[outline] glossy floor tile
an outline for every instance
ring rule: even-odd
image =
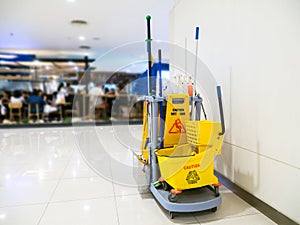
[[[67,224],[78,225],[92,225],[96,224],[115,225],[128,225],[153,224],[157,225],[174,224],[205,224],[209,225],[226,224],[272,225],[276,224],[227,189],[221,186],[222,203],[218,208],[217,212],[213,213],[208,211],[193,213],[176,213],[174,219],[170,219],[169,212],[162,208],[149,191],[147,187],[147,180],[143,169],[147,169],[137,159],[133,153],[139,152],[140,145],[141,129],[140,125],[125,126],[82,127],[30,129],[20,129],[0,130],[0,225],[63,225]]]
[[[46,204],[33,204],[35,205],[30,205],[20,206],[10,207],[0,208],[0,224],[11,225],[25,224],[28,225],[37,225],[43,212],[46,206]]]
[[[118,219],[115,202],[115,198],[101,198],[99,199],[95,199],[85,200],[54,203],[49,204],[39,224],[42,225],[67,225],[65,224],[74,225],[92,225],[97,224],[114,225],[118,225]]]
[[[153,225],[151,224],[161,225],[177,223],[182,224],[199,224],[195,217],[191,214],[186,214],[177,217],[173,220],[170,219],[168,214],[165,210],[161,209],[160,205],[158,205],[151,194],[138,194],[140,195],[125,196],[117,197],[117,207],[119,218],[120,225],[138,225],[142,224],[147,225]]]
[[[72,200],[88,199],[106,197],[113,197],[114,195],[112,183],[100,177],[91,177],[89,178],[64,179],[59,182],[59,183],[52,197],[51,202],[69,201]]]
[[[50,199],[59,181],[49,181],[33,182],[29,182],[25,181],[17,182],[8,186],[0,187],[0,207],[14,206],[21,205],[27,205],[41,203],[47,203]]]
[[[260,212],[259,211],[252,207],[230,191],[224,188],[220,191],[222,198],[222,204],[220,205],[215,213],[212,213],[208,211],[194,213],[197,219],[200,223],[207,221],[214,220],[218,220],[232,217],[236,217],[248,215],[258,214]]]
[[[77,156],[76,158],[74,157],[66,167],[62,176],[63,179],[83,178],[96,177],[98,176],[96,172],[91,169],[82,158]]]
[[[275,223],[265,216],[261,214],[256,214],[254,215],[249,215],[239,216],[231,218],[224,219],[220,220],[205,222],[206,223],[201,223],[201,225],[242,225],[240,224],[247,225],[254,225],[252,224],[259,225],[276,225],[276,223]]]

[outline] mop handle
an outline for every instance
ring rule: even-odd
[[[191,78],[189,83],[188,86],[188,92],[189,96],[197,96],[196,87],[197,71],[197,65],[198,51],[198,47],[199,31],[199,27],[196,27],[196,32],[195,36],[196,42],[195,64],[194,77],[194,82],[190,81],[192,80],[192,77],[189,78]],[[192,105],[190,117],[191,117],[191,120],[193,120],[195,112],[194,111],[193,105]],[[194,83],[194,88],[193,86]]]
[[[195,40],[198,40],[199,38],[199,27],[196,27]]]
[[[162,52],[160,48],[158,51],[159,67],[159,96],[162,97],[162,73],[161,69],[162,71],[161,65],[162,67],[162,55],[161,57],[162,53],[161,55]]]
[[[195,64],[194,79],[194,83],[195,87],[194,87],[195,89],[194,91],[196,96],[197,93],[196,92],[196,87],[197,71],[197,64],[198,52],[198,48],[199,32],[199,27],[196,27],[195,37],[196,43],[196,49]]]
[[[151,16],[149,15],[146,16],[147,24],[147,41],[150,40],[151,40],[151,25],[150,27]]]
[[[147,44],[148,60],[148,80],[147,78],[148,84],[148,96],[150,96],[150,85],[151,69],[151,40],[152,42],[151,35],[151,26],[150,22],[151,20],[151,16],[149,15],[146,16],[147,24],[147,38],[146,40]]]
[[[224,135],[225,131],[225,126],[224,117],[223,110],[222,99],[221,86],[217,86],[217,95],[219,104],[220,116],[221,120],[222,130],[219,134],[220,135]]]
[[[159,102],[159,110],[160,122],[159,120],[160,126],[160,137],[161,139],[160,148],[163,148],[164,144],[163,142],[164,132],[164,128],[163,117],[164,119],[163,112],[163,107],[162,102]],[[160,48],[158,51],[159,68],[159,96],[162,97],[162,51]]]

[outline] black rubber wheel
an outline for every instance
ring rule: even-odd
[[[166,191],[170,190],[169,189],[169,185],[165,182],[162,182],[161,185],[162,185],[162,189]]]
[[[217,211],[217,207],[213,207],[215,208],[211,208],[211,212],[216,212]]]
[[[170,218],[170,219],[174,219],[175,217],[174,212],[169,212]]]
[[[214,189],[215,187],[215,195],[217,198],[220,194],[219,193],[219,186],[215,186]]]
[[[178,198],[179,197],[175,194],[169,194],[168,196],[168,200],[171,202],[176,202]]]

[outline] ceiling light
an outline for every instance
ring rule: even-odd
[[[17,58],[17,55],[7,54],[0,54],[0,58],[7,59],[13,59]]]
[[[91,47],[86,45],[82,45],[78,47],[81,49],[91,49]]]
[[[74,25],[81,26],[88,25],[88,22],[84,20],[79,19],[75,19],[71,21],[71,24]]]
[[[77,176],[77,174],[76,170],[73,170],[72,172],[72,176],[75,177]]]
[[[85,204],[83,208],[84,210],[85,211],[89,211],[91,207],[91,206],[87,204],[86,205]]]
[[[86,38],[83,36],[79,36],[78,39],[82,41],[84,41]]]
[[[69,2],[75,2],[75,0],[66,0]]]

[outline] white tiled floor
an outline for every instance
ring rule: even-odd
[[[168,213],[159,205],[148,191],[145,176],[142,171],[142,167],[129,149],[136,151],[139,145],[138,137],[142,126],[118,127],[106,127],[11,129],[0,129],[0,224],[11,225],[63,225],[67,224],[78,225],[102,224],[109,225],[135,225],[193,224],[214,225],[221,224],[270,225],[275,223],[225,188],[221,188],[222,202],[216,213],[204,212],[176,214],[175,219],[171,220]],[[120,139],[121,134],[127,134]]]

